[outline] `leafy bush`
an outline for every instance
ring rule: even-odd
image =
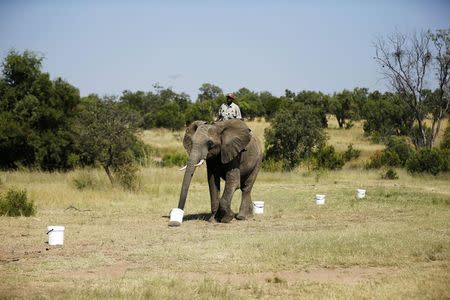
[[[370,158],[369,163],[365,166],[368,168],[379,168],[383,166],[396,167],[404,167],[407,161],[414,152],[411,146],[407,142],[405,138],[401,137],[390,137],[384,150],[375,152]]]
[[[166,167],[179,166],[183,166],[187,164],[188,156],[186,153],[182,153],[177,152],[173,153],[169,153],[164,155],[161,162],[161,166]]]
[[[353,144],[349,144],[347,150],[343,153],[342,158],[343,158],[345,162],[347,162],[353,159],[357,159],[360,155],[361,151],[353,148]]]
[[[306,159],[312,155],[315,149],[319,148],[325,143],[325,134],[323,130],[320,117],[315,109],[300,103],[295,103],[286,108],[279,111],[272,122],[270,127],[265,130],[265,134],[266,146],[265,144],[267,158],[282,161],[284,170],[290,170],[297,166],[301,161]]]
[[[328,169],[332,170],[341,169],[342,167],[345,163],[343,158],[340,154],[336,152],[334,147],[330,145],[326,145],[322,147],[315,153],[316,163],[316,167],[319,169]]]
[[[401,166],[405,166],[406,162],[413,153],[413,149],[408,143],[405,137],[397,137],[393,136],[388,139],[386,151],[390,151],[396,154],[397,154],[399,161],[399,165]]]
[[[401,166],[401,160],[399,156],[396,152],[392,150],[387,149],[383,151],[381,158],[381,164],[384,166],[396,167]]]
[[[419,150],[411,156],[408,160],[406,164],[407,170],[412,173],[424,173],[422,172],[430,173],[436,175],[441,172],[449,171],[450,157],[450,151],[443,150],[435,148],[429,149],[424,148]]]
[[[396,172],[393,168],[388,168],[386,171],[386,173],[382,174],[381,178],[384,179],[391,180],[395,180],[399,178]]]
[[[27,194],[25,190],[19,190],[11,189],[4,195],[0,195],[0,215],[14,216],[24,216],[28,217],[34,215],[36,211],[33,201],[28,201]]]

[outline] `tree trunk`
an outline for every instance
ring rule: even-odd
[[[112,174],[109,168],[109,166],[105,165],[103,166],[106,173],[112,185],[114,184],[114,179]]]

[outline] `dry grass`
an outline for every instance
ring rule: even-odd
[[[410,176],[402,170],[397,170],[401,179],[393,181],[382,180],[378,171],[366,171],[360,168],[352,168],[334,172],[261,173],[254,189],[253,199],[265,201],[265,213],[247,221],[224,224],[210,224],[204,220],[210,208],[205,169],[198,170],[193,179],[186,208],[185,220],[180,228],[167,227],[169,210],[176,205],[183,173],[175,169],[150,167],[142,170],[142,190],[133,194],[110,186],[106,177],[100,170],[79,170],[68,173],[0,172],[0,192],[14,187],[27,189],[29,196],[36,202],[38,212],[35,218],[0,217],[0,236],[4,239],[0,246],[0,298],[127,298],[198,299],[300,298],[379,299],[391,298],[436,299],[449,297],[450,267],[450,199],[449,174],[438,176]],[[371,144],[364,139],[357,127],[348,131],[330,130],[330,141],[336,145],[345,138],[369,152]],[[46,244],[46,225],[66,225],[64,248],[54,248]],[[149,140],[158,139],[158,134],[173,148],[179,148],[172,133],[146,133]],[[92,178],[92,185],[79,191],[73,182],[82,176]],[[315,206],[314,197],[319,192],[327,195],[325,206]],[[355,189],[367,188],[367,197],[359,202],[355,198]],[[253,122],[249,125],[259,137],[266,123]],[[236,192],[232,209],[238,210],[240,194]],[[159,142],[162,148],[166,142]]]

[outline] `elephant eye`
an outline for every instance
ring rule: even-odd
[[[209,149],[211,149],[214,145],[214,144],[210,139],[207,143]]]

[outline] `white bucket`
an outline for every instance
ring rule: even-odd
[[[253,204],[253,213],[256,214],[263,214],[264,212],[264,201],[254,201]]]
[[[64,233],[65,227],[63,226],[48,226],[47,228],[48,240],[48,244],[51,245],[63,245],[64,241]]]
[[[325,203],[325,195],[321,194],[316,194],[315,198],[317,206],[318,205],[324,205]]]
[[[366,195],[366,190],[362,189],[357,189],[356,194],[357,199],[361,199],[365,197]]]
[[[184,213],[184,211],[178,208],[173,208],[170,212],[170,217],[169,226],[180,226],[182,222]]]

